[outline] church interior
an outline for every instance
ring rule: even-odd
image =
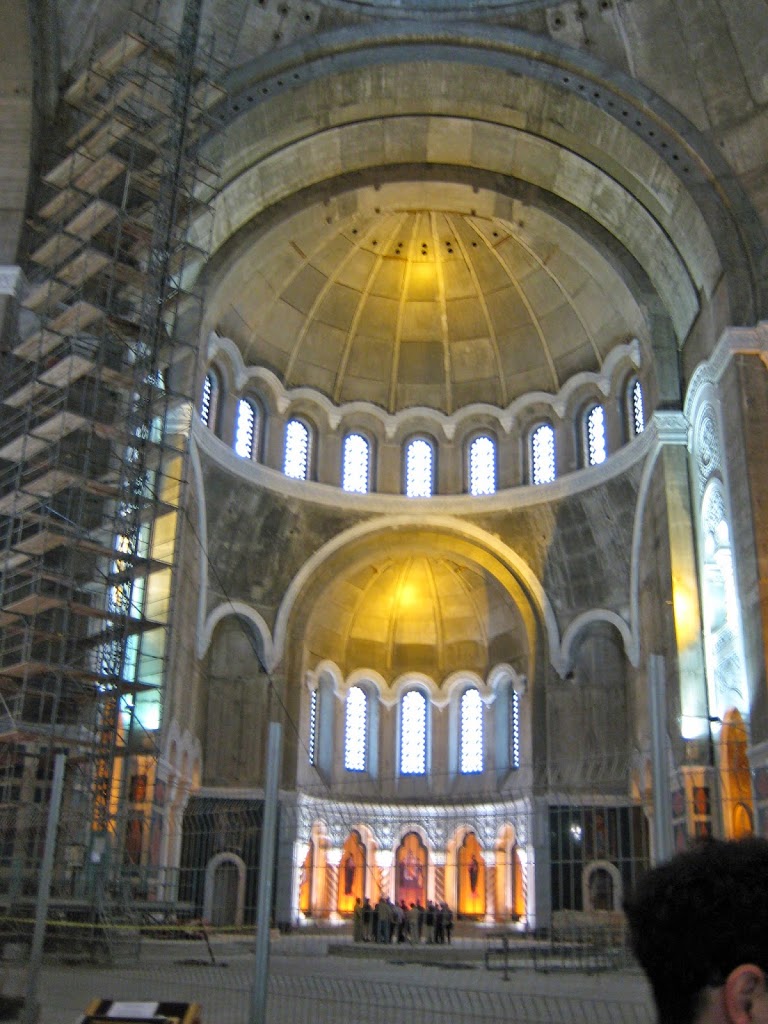
[[[4,377],[0,383],[0,906],[33,899],[51,803],[59,803],[53,898],[123,912],[129,904],[235,927],[254,923],[269,772],[279,779],[273,918],[283,925],[344,924],[360,900],[446,904],[462,922],[525,929],[620,917],[623,894],[648,865],[707,836],[768,835],[768,528],[768,6],[745,0],[440,0],[17,0],[0,4],[0,314]],[[274,721],[282,730],[273,764],[269,739]]]

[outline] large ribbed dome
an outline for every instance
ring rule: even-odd
[[[598,372],[607,353],[641,329],[640,313],[618,275],[579,234],[543,210],[526,206],[515,221],[473,210],[438,208],[441,188],[433,186],[434,207],[413,209],[401,201],[385,210],[385,196],[377,196],[378,205],[341,220],[333,209],[310,224],[306,212],[258,238],[224,286],[227,303],[215,327],[238,342],[247,364],[268,367],[289,388],[311,386],[338,404],[363,400],[391,412],[423,406],[450,413],[477,401],[503,407],[533,390],[555,393],[578,371]]]
[[[521,616],[500,584],[490,574],[446,555],[406,553],[358,568],[332,584],[314,610],[310,623],[308,645],[315,663],[328,658],[338,664],[345,674],[358,668],[375,669],[390,683],[405,671],[420,671],[430,676],[438,683],[457,670],[472,670],[484,677],[495,663],[514,662],[528,651]]]

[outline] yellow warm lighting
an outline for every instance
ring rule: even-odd
[[[412,582],[405,582],[401,588],[399,596],[399,603],[401,611],[409,611],[423,606],[425,601],[425,597],[421,587]]]
[[[675,581],[673,585],[673,602],[675,625],[679,649],[683,649],[693,644],[698,638],[700,631],[700,620],[698,599],[686,585]]]

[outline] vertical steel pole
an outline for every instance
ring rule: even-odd
[[[271,722],[269,727],[263,824],[261,840],[257,905],[256,942],[253,987],[251,997],[250,1024],[266,1024],[270,916],[276,843],[277,801],[281,751],[281,725],[277,722]]]
[[[66,753],[57,753],[55,758],[45,841],[36,906],[36,914],[27,977],[27,986],[21,1018],[22,1024],[34,1024],[38,1016],[37,989],[42,957],[56,843],[65,769]]]
[[[663,656],[653,653],[649,658],[648,674],[649,710],[651,741],[653,798],[654,812],[654,857],[656,864],[669,859],[673,853],[673,840],[671,822],[671,803],[669,789],[668,743],[667,720],[666,687]]]

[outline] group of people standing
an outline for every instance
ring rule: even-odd
[[[427,943],[450,944],[453,925],[453,913],[447,904],[428,901],[425,908],[418,902],[407,905],[405,901],[393,902],[388,898],[382,897],[376,905],[372,905],[367,897],[363,900],[357,898],[353,913],[353,940],[357,942],[402,943],[407,941],[413,944]]]

